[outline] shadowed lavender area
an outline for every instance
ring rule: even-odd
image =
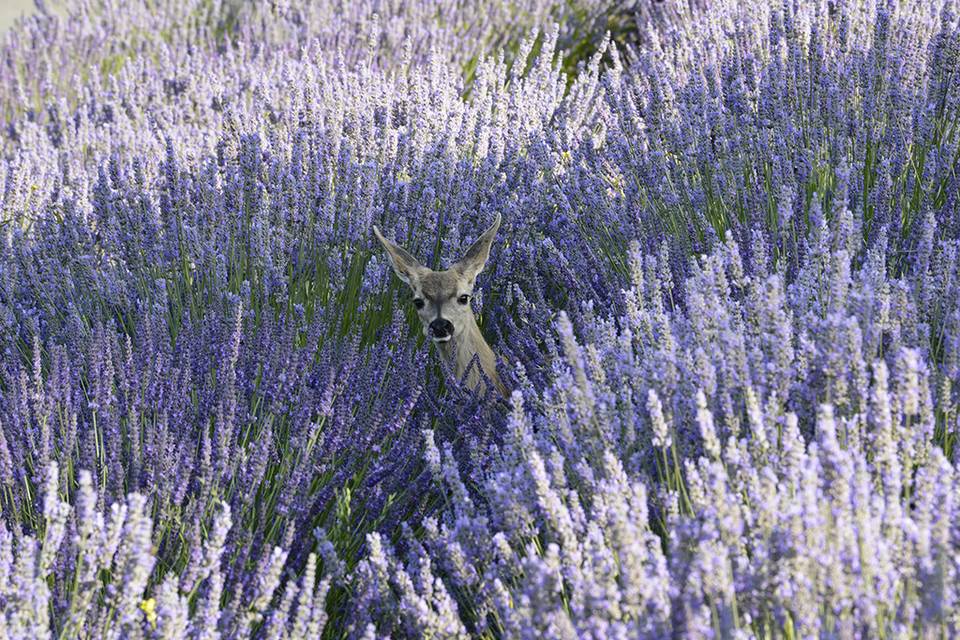
[[[38,9],[5,36],[0,80],[0,638],[765,638],[954,637],[960,635],[960,52],[957,0],[816,0],[801,3],[410,0],[233,2],[217,0],[86,0]],[[473,375],[424,336],[424,302],[402,280],[405,251],[438,272],[452,266],[500,216],[487,259],[463,301],[496,357],[496,375]],[[404,249],[386,254],[373,226]],[[508,393],[481,393],[497,377]]]

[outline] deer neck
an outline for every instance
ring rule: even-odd
[[[465,373],[470,372],[466,379],[467,386],[474,390],[484,384],[483,377],[475,364],[471,367],[475,354],[483,372],[494,384],[501,393],[505,395],[505,391],[496,371],[496,358],[492,350],[484,339],[480,330],[476,323],[475,318],[471,317],[469,322],[462,332],[451,341],[439,344],[441,356],[452,366],[457,377],[462,379]]]

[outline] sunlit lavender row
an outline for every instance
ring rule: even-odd
[[[89,0],[38,12],[8,33],[0,73],[3,154],[0,171],[0,638],[380,638],[949,637],[960,634],[960,33],[956,0],[662,3],[545,2],[407,2],[126,2]],[[436,270],[451,265],[499,213],[503,222],[471,302],[510,395],[478,394],[449,371],[422,333],[410,295],[372,235],[374,224]]]

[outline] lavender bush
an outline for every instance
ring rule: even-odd
[[[960,426],[960,32],[956,1],[619,4],[592,2],[409,2],[87,2],[40,11],[7,34],[0,74],[3,152],[0,173],[0,637],[52,637],[949,637],[960,633],[960,516],[957,437]],[[442,366],[420,336],[412,306],[370,236],[375,223],[435,268],[450,264],[499,212],[505,221],[473,304],[513,391],[510,402],[474,397]]]

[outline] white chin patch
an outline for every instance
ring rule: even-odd
[[[432,338],[434,342],[438,343],[442,343],[449,342],[452,338],[452,336],[448,336],[440,338],[434,337]]]

